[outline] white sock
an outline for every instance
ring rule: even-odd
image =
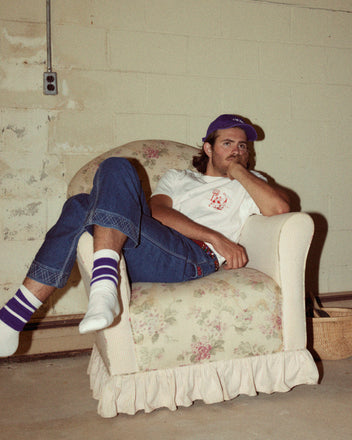
[[[19,334],[37,308],[39,308],[43,303],[36,297],[22,284],[20,288],[16,293],[5,305],[0,311],[0,357],[6,357],[15,353],[18,347],[19,339]]]
[[[0,320],[0,357],[6,357],[10,356],[15,353],[18,347],[19,341],[19,334],[20,332],[13,329],[6,324]]]
[[[115,318],[120,312],[120,308],[117,295],[118,273],[117,268],[119,260],[118,253],[110,249],[104,249],[94,253],[93,275],[92,276],[87,313],[79,325],[79,332],[83,334],[103,329],[110,326]]]

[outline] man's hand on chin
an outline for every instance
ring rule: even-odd
[[[232,180],[236,179],[245,172],[246,173],[248,172],[246,168],[247,160],[245,161],[243,157],[239,155],[235,156],[233,156],[229,159],[230,161],[228,169],[228,177]]]

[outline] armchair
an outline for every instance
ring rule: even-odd
[[[240,394],[255,395],[259,392],[284,392],[300,384],[315,384],[318,380],[318,370],[306,346],[305,302],[304,281],[305,263],[313,232],[313,222],[306,213],[290,213],[273,217],[251,216],[241,232],[240,242],[246,249],[250,261],[245,268],[230,271],[220,270],[205,278],[181,283],[135,283],[129,286],[123,257],[119,267],[120,279],[119,292],[123,311],[110,327],[97,332],[88,370],[93,396],[99,401],[98,412],[102,417],[113,417],[120,413],[134,414],[140,410],[149,412],[162,406],[174,410],[179,406],[189,406],[198,399],[211,403],[232,399]],[[94,174],[100,162],[111,156],[127,157],[137,167],[147,199],[161,175],[169,168],[187,168],[191,166],[191,158],[198,150],[190,146],[170,141],[152,140],[132,142],[113,149],[95,158],[79,170],[69,185],[68,195],[90,191]],[[93,257],[93,238],[86,232],[80,239],[77,252],[77,260],[84,284],[88,293]]]

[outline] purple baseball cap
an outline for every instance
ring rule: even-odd
[[[207,137],[216,130],[229,128],[238,127],[244,130],[247,136],[247,141],[254,141],[257,139],[257,135],[256,131],[253,126],[246,123],[239,117],[235,115],[229,114],[224,114],[216,118],[209,126],[206,135],[202,140],[204,142]]]

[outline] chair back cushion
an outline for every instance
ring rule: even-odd
[[[68,188],[68,197],[80,193],[89,193],[92,187],[93,179],[100,163],[104,160],[110,157],[124,157],[131,161],[137,170],[145,193],[148,200],[158,181],[163,174],[169,169],[192,169],[192,157],[201,151],[199,149],[191,146],[173,141],[163,140],[137,140],[112,149],[96,157],[81,168],[72,179]]]

